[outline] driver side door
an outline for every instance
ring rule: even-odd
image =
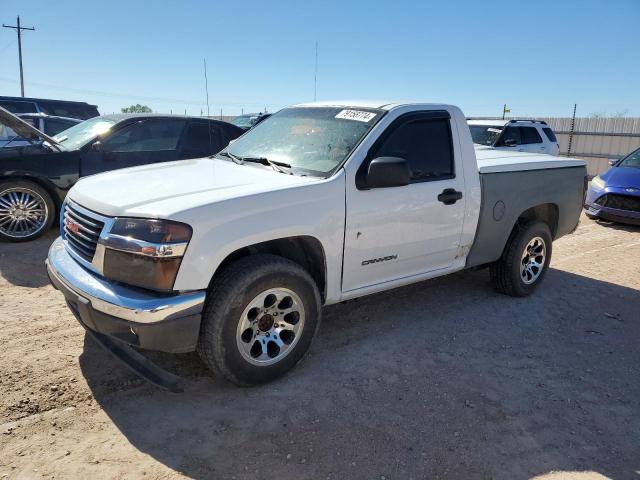
[[[408,161],[411,177],[409,185],[380,188],[346,187],[346,205],[347,209],[344,246],[343,293],[451,267],[458,253],[464,217],[464,180],[455,124],[447,111],[424,111],[403,115],[393,122],[372,147],[358,172],[364,171],[373,158],[394,157]]]
[[[150,118],[136,121],[116,130],[106,138],[86,147],[83,153],[80,170],[81,176],[85,176],[118,169],[179,159],[178,144],[186,122],[184,119],[161,118]]]

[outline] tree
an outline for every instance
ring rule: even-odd
[[[146,105],[136,104],[137,105],[132,105],[128,107],[121,108],[121,112],[124,113],[152,113],[152,109]]]

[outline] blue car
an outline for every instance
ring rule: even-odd
[[[637,149],[622,159],[613,163],[610,169],[598,176],[594,177],[589,186],[585,203],[585,210],[588,217],[594,219],[601,219],[630,224],[640,225],[640,149]]]

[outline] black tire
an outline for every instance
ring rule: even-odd
[[[6,180],[0,184],[0,222],[6,218],[2,214],[7,212],[7,201],[9,192],[25,193],[29,195],[37,201],[42,203],[44,210],[42,220],[38,220],[37,228],[34,228],[32,232],[25,230],[18,232],[10,232],[5,222],[0,227],[0,240],[15,242],[23,242],[33,240],[41,236],[50,229],[55,219],[56,213],[55,205],[51,196],[46,189],[34,182],[15,179],[17,180]]]
[[[501,258],[490,266],[490,275],[492,283],[498,292],[515,297],[522,297],[530,295],[542,281],[548,269],[552,252],[552,237],[548,225],[543,222],[534,220],[523,224],[516,225],[509,239]],[[540,238],[544,243],[545,253],[543,267],[536,278],[527,283],[523,277],[521,269],[523,255],[528,244],[536,238]]]
[[[217,375],[239,386],[248,386],[268,382],[284,374],[293,368],[307,353],[319,327],[321,318],[321,300],[317,285],[308,273],[299,265],[289,260],[274,255],[260,254],[242,258],[228,266],[213,281],[208,293],[203,314],[198,346],[198,353],[207,366]],[[285,288],[295,293],[304,307],[304,318],[303,325],[296,342],[282,359],[271,365],[254,365],[243,357],[237,339],[239,324],[244,317],[244,313],[254,299],[270,289]]]

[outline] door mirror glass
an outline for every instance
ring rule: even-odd
[[[608,162],[609,166],[615,166],[618,162],[618,160],[616,159],[609,159]]]
[[[508,138],[510,139],[504,139],[503,145],[506,147],[512,147],[517,145],[517,143],[515,139]]]
[[[397,157],[379,157],[372,160],[368,167],[366,177],[366,186],[369,188],[384,188],[401,186],[405,186],[409,184],[411,179],[411,173],[408,162],[405,159]]]
[[[102,145],[101,141],[95,141],[91,146],[92,150],[93,150],[97,152],[101,152],[103,148],[102,149]]]

